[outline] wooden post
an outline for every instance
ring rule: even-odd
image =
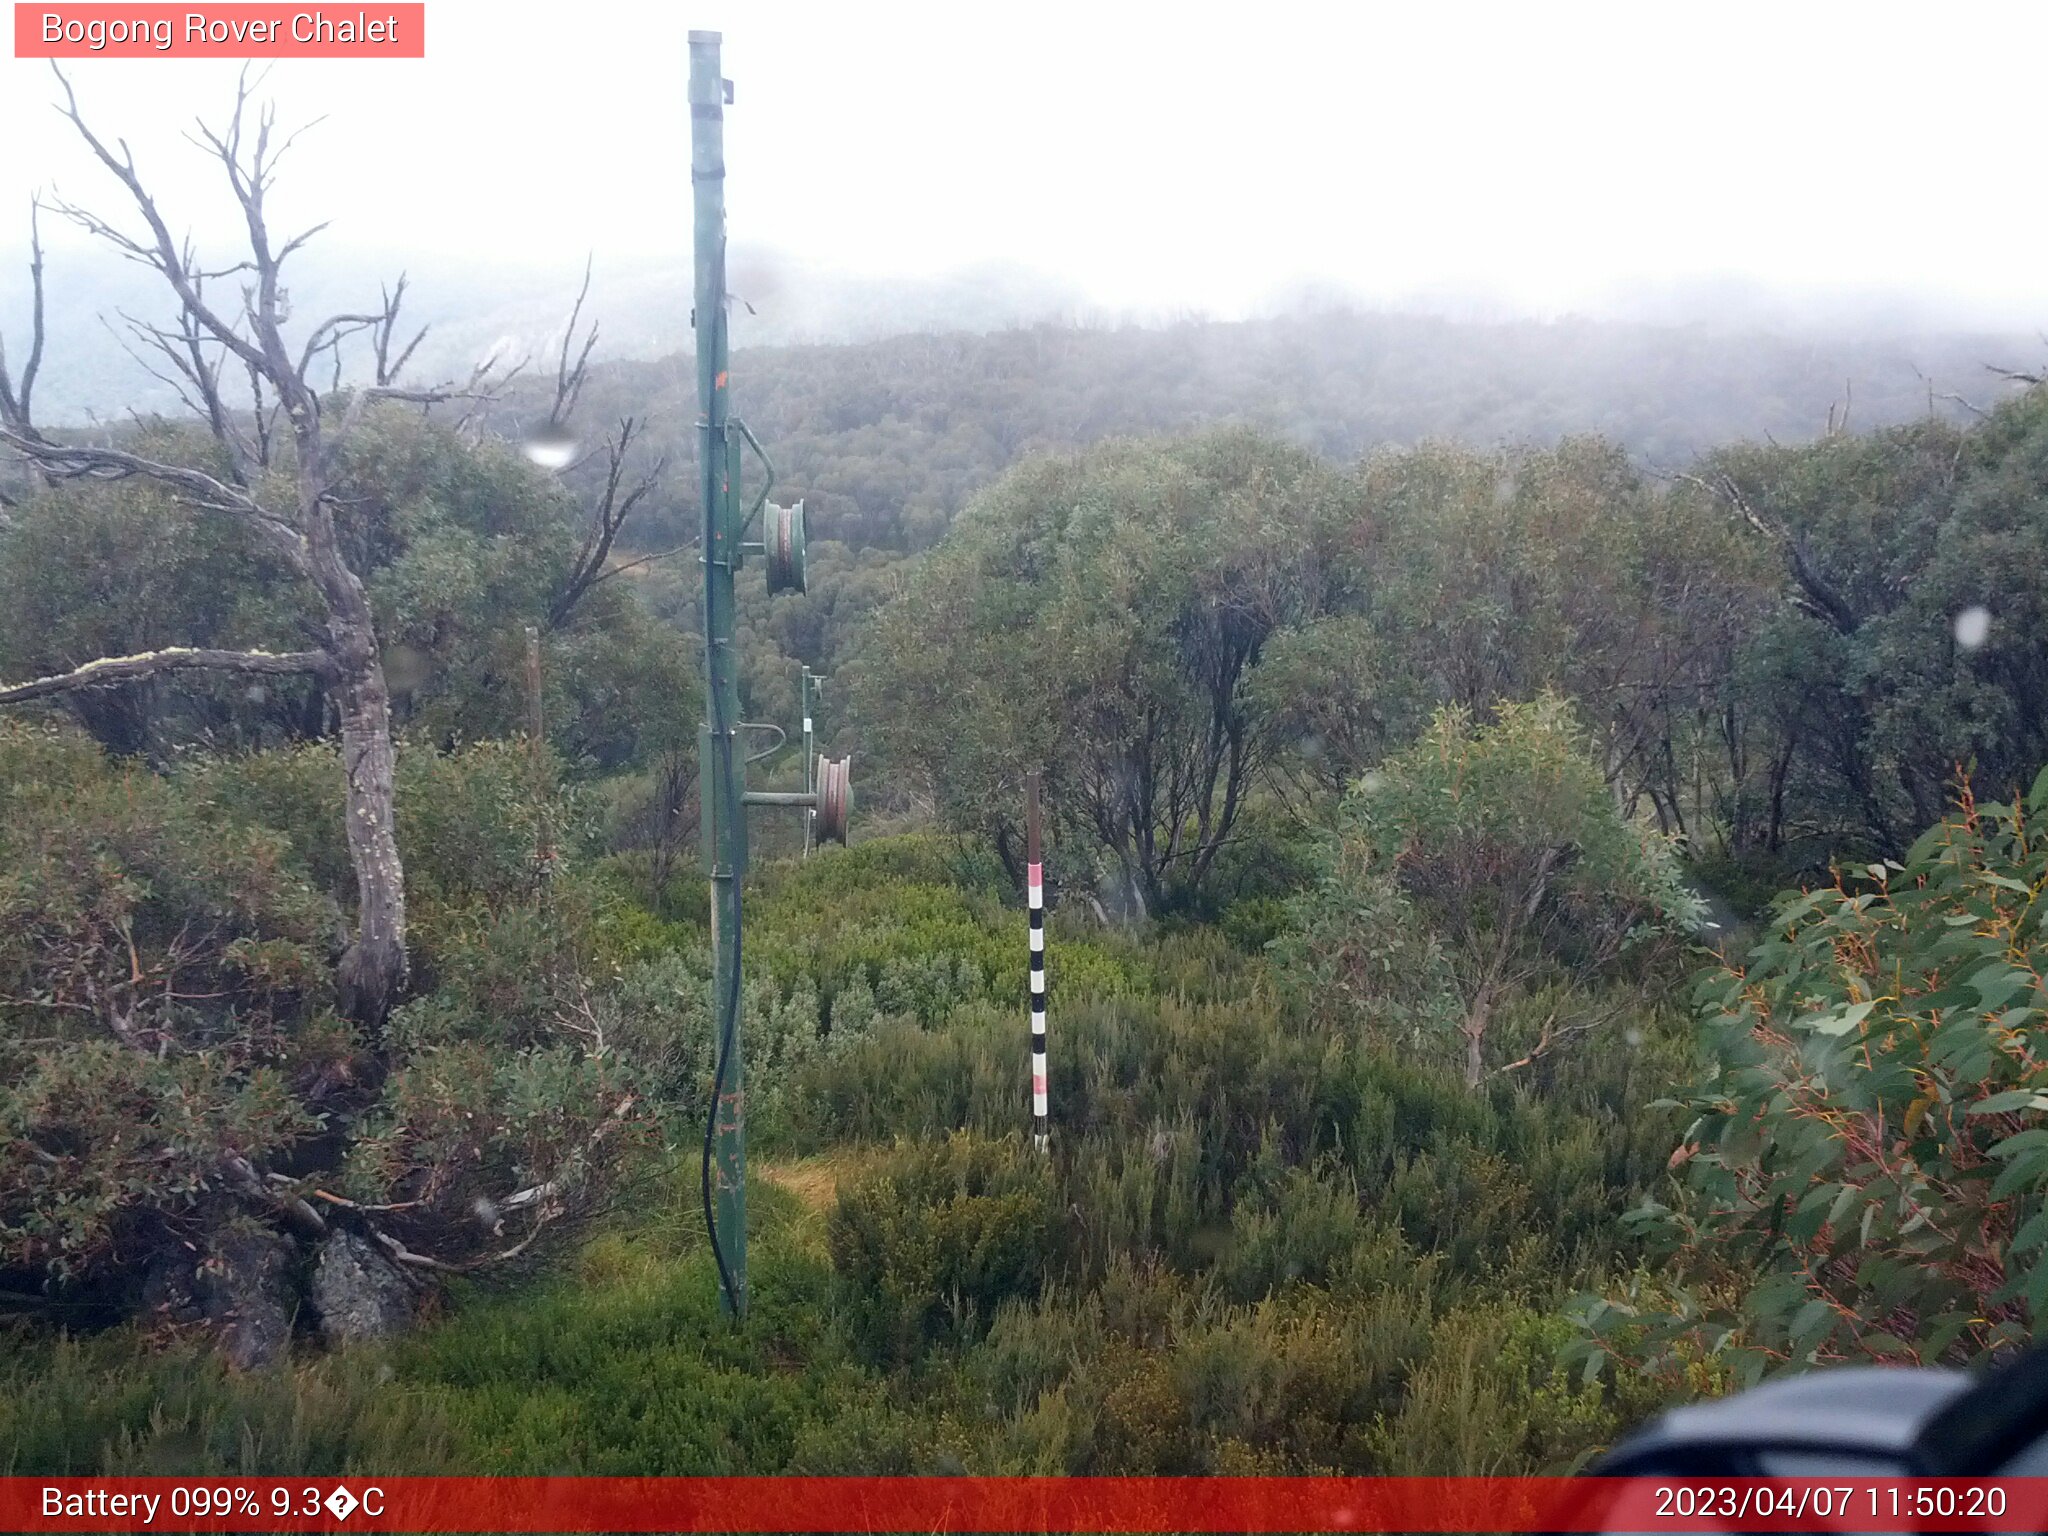
[[[1049,1149],[1049,1099],[1048,1088],[1044,911],[1040,790],[1040,775],[1034,771],[1027,778],[1027,900],[1029,911],[1030,1046],[1032,1083],[1034,1145],[1042,1152]]]
[[[554,854],[550,828],[544,740],[543,675],[540,629],[536,626],[527,626],[525,630],[529,768],[535,815],[535,865],[540,886],[545,889],[553,870]]]
[[[528,709],[528,734],[531,753],[535,760],[539,759],[544,732],[542,658],[539,628],[528,625],[525,629],[526,647],[526,685]]]

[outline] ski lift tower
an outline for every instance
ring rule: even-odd
[[[806,590],[803,505],[769,506],[775,470],[753,434],[730,411],[723,133],[723,110],[733,99],[731,83],[721,76],[721,34],[694,30],[689,34],[695,267],[693,323],[697,368],[706,717],[700,731],[701,826],[711,893],[715,1065],[703,1147],[703,1203],[725,1312],[736,1317],[746,1314],[744,1083],[738,1024],[741,969],[741,887],[747,864],[746,806],[804,808],[819,838],[845,842],[850,792],[848,760],[822,760],[813,782],[807,738],[805,791],[751,793],[745,789],[737,650],[735,578],[748,552],[762,555],[768,593]],[[758,459],[762,480],[757,497],[743,513],[742,470],[735,439]],[[765,509],[760,539],[748,538]]]

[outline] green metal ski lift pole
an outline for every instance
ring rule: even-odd
[[[845,842],[851,801],[849,759],[821,759],[811,773],[809,711],[812,677],[804,684],[806,787],[803,792],[747,792],[739,734],[751,724],[740,718],[735,579],[747,553],[760,553],[769,594],[806,591],[805,525],[802,501],[785,508],[767,502],[776,477],[773,465],[743,421],[730,414],[723,125],[733,87],[721,74],[721,35],[695,30],[689,34],[695,276],[693,314],[697,367],[706,716],[700,729],[700,819],[711,894],[715,1063],[703,1143],[702,1196],[725,1313],[743,1318],[747,1302],[744,1072],[738,1025],[742,954],[741,889],[747,866],[747,805],[799,808],[807,812],[806,849],[813,839]],[[759,460],[763,479],[752,505],[743,510],[742,477],[734,436]],[[765,514],[759,541],[747,541],[752,525]]]

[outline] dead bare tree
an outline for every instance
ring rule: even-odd
[[[2038,387],[2048,382],[2048,370],[2033,371],[2014,369],[1987,363],[1985,367],[1992,374],[2004,380],[2031,388]],[[2048,331],[2039,335],[2043,343],[2048,345]]]
[[[1834,402],[1830,403],[1826,425],[1823,432],[1824,438],[1847,435],[1853,399],[1853,380],[1845,380],[1845,395],[1838,407]]]
[[[583,306],[587,300],[593,269],[593,258],[587,257],[585,273],[565,327],[557,365],[554,398],[547,424],[551,428],[565,427],[579,399],[587,378],[588,361],[598,339],[600,328],[597,322],[592,322],[579,351],[576,347],[576,336]]]
[[[559,630],[588,592],[603,582],[677,552],[667,549],[615,565],[609,563],[614,542],[634,508],[652,492],[666,464],[665,456],[628,488],[625,484],[627,454],[641,424],[629,415],[604,442],[607,465],[603,483],[591,507],[583,541],[568,577],[548,614],[548,628]]]
[[[1748,528],[1784,549],[1795,586],[1794,601],[1801,609],[1844,635],[1853,633],[1863,619],[1847,598],[1830,583],[1814,560],[1804,533],[1768,519],[1750,500],[1730,473],[1716,470],[1714,483],[1691,473],[1677,473],[1670,478],[1692,485],[1739,514]]]
[[[575,561],[547,616],[549,631],[561,629],[579,603],[600,583],[680,551],[665,549],[613,567],[609,562],[614,543],[633,510],[654,490],[667,464],[665,455],[630,485],[626,484],[629,451],[643,424],[628,415],[602,443],[606,461],[605,475],[590,506],[584,536]],[[593,320],[579,342],[578,329],[591,284],[592,262],[587,258],[582,283],[564,329],[557,359],[553,397],[544,430],[564,437],[588,378],[588,367],[601,327]],[[574,473],[584,460],[564,465],[562,474]]]
[[[403,868],[394,833],[394,755],[389,697],[372,610],[363,581],[345,557],[335,521],[338,451],[371,402],[480,399],[494,384],[486,363],[463,385],[413,390],[396,381],[421,336],[393,351],[404,281],[383,292],[381,308],[332,315],[309,327],[295,347],[287,339],[283,267],[324,225],[276,241],[265,205],[279,164],[298,134],[277,135],[273,106],[253,107],[245,73],[223,130],[199,123],[191,141],[219,163],[246,224],[247,256],[218,269],[204,268],[189,244],[175,240],[124,139],[109,147],[85,121],[69,81],[58,70],[63,115],[125,192],[143,227],[134,234],[62,198],[42,203],[166,281],[178,304],[178,321],[167,327],[126,319],[132,339],[162,362],[149,370],[172,387],[226,450],[226,478],[105,445],[53,439],[35,425],[31,398],[44,347],[43,258],[33,217],[31,340],[17,381],[0,353],[0,438],[48,481],[146,479],[168,487],[193,506],[236,517],[319,595],[325,620],[317,649],[285,654],[176,648],[93,661],[62,674],[0,689],[1,705],[183,669],[252,673],[302,672],[322,677],[337,702],[346,782],[345,832],[357,888],[356,927],[337,972],[345,1015],[377,1034],[408,980]],[[358,336],[372,349],[373,382],[337,392],[346,403],[333,421],[313,378],[323,364],[339,384],[341,347]],[[248,382],[249,407],[230,406],[222,381],[239,375]],[[220,303],[214,294],[229,279],[238,281],[238,303]]]

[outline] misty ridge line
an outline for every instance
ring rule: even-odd
[[[1334,455],[1437,435],[1487,444],[1601,432],[1652,462],[1672,461],[1729,438],[1805,439],[1824,431],[1832,408],[1853,392],[1857,426],[1881,426],[1996,398],[1994,367],[2038,367],[2044,343],[2035,330],[1934,323],[1925,307],[1842,293],[1817,306],[1746,280],[1664,284],[1615,299],[1659,316],[1535,314],[1473,289],[1376,301],[1324,280],[1304,279],[1276,290],[1256,313],[1226,318],[1175,305],[1146,311],[1093,304],[1073,285],[1020,266],[991,263],[931,277],[875,277],[836,272],[770,250],[734,251],[734,350],[754,414],[779,423],[789,357],[756,380],[744,368],[749,357],[808,353],[806,367],[844,376],[846,431],[886,419],[906,406],[993,412],[989,372],[1017,387],[1098,391],[1105,376],[1138,393],[1171,393],[1175,402],[1111,401],[1069,430],[1029,434],[1041,447],[1119,432],[1169,431],[1229,417],[1264,422]],[[298,257],[292,283],[301,315],[349,305],[366,283],[411,273],[418,321],[432,323],[416,371],[459,376],[485,355],[544,357],[558,343],[575,276],[550,264],[500,263],[481,276],[434,252],[407,264],[355,249],[313,246]],[[47,279],[52,361],[42,384],[48,420],[71,427],[178,408],[169,391],[142,374],[100,321],[118,309],[146,315],[164,302],[144,274],[70,242],[51,250]],[[686,274],[670,262],[599,260],[590,306],[604,327],[593,378],[634,386],[605,389],[608,410],[681,411],[692,344]],[[880,386],[832,357],[870,352],[889,381]],[[0,322],[9,321],[26,282],[0,288]],[[20,272],[22,260],[0,256],[0,270]],[[1086,357],[1086,380],[1064,377]]]

